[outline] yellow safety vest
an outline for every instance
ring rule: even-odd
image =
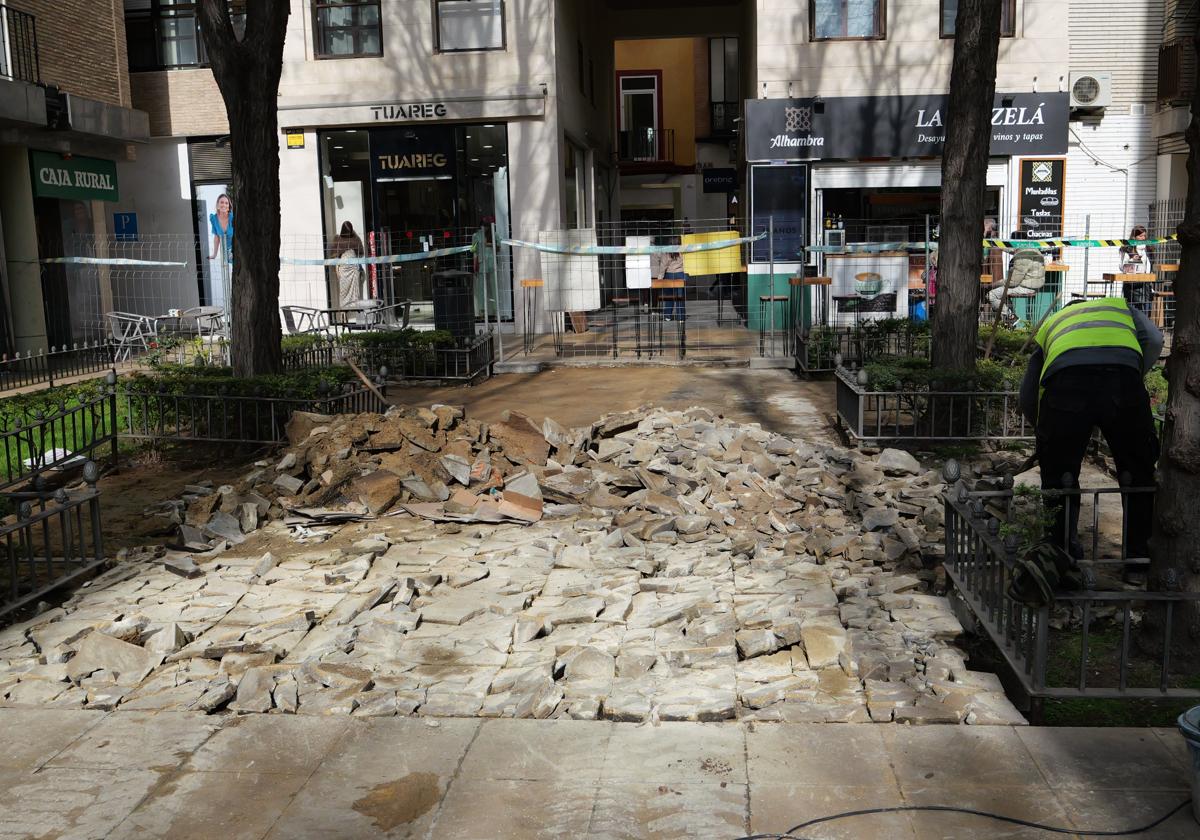
[[[1079,348],[1112,348],[1129,349],[1142,356],[1142,349],[1137,337],[1136,324],[1124,298],[1110,297],[1078,303],[1068,306],[1046,319],[1038,331],[1035,340],[1043,352],[1044,360],[1039,380],[1043,382],[1052,365],[1063,353]]]

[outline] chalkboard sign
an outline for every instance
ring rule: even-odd
[[[771,237],[752,243],[751,261],[755,263],[798,263],[804,260],[803,250],[806,243],[808,192],[808,165],[785,164],[781,165],[764,165],[751,167],[751,232],[754,236],[772,231]],[[773,242],[773,259],[768,244],[769,240]]]
[[[1021,159],[1020,164],[1020,185],[1018,230],[1029,239],[1048,239],[1061,237],[1063,232],[1065,172],[1066,159],[1061,158],[1049,159]]]

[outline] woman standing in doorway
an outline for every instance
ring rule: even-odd
[[[343,263],[336,266],[339,305],[343,309],[363,298],[362,289],[363,267],[355,263]],[[349,260],[364,257],[365,249],[362,241],[355,231],[351,222],[347,220],[341,226],[339,236],[335,238],[331,249],[338,259]]]
[[[209,259],[216,260],[219,254],[224,256],[226,262],[231,262],[234,232],[234,215],[231,200],[227,194],[222,193],[218,198],[216,204],[216,211],[210,215],[210,223],[213,236],[213,243]]]

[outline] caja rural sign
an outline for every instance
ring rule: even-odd
[[[748,161],[929,157],[940,156],[945,141],[947,104],[946,95],[883,97],[841,97],[824,99],[748,100],[745,104],[745,131]],[[991,154],[1001,156],[1024,154],[1066,154],[1070,103],[1068,94],[997,93],[993,102]]]
[[[69,156],[45,151],[30,151],[31,173],[35,196],[55,199],[119,201],[116,162],[89,157]]]

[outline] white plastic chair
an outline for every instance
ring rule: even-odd
[[[281,311],[288,334],[304,334],[325,332],[326,328],[321,322],[323,313],[319,310],[308,307],[290,305],[281,307]]]

